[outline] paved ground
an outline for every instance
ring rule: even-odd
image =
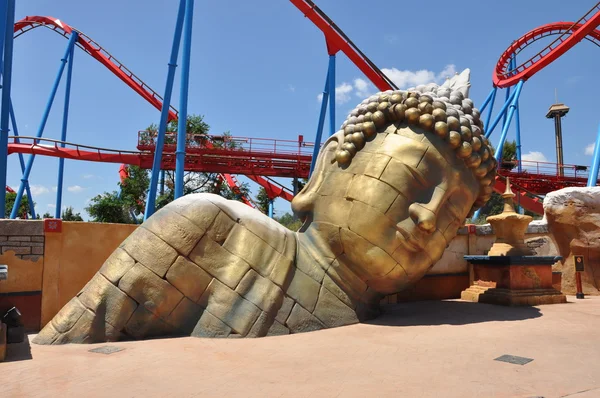
[[[188,338],[94,345],[47,346],[9,345],[9,362],[0,364],[0,397],[92,397],[115,396],[140,397],[412,397],[600,397],[600,296],[579,300],[569,297],[570,303],[527,308],[510,308],[456,301],[407,303],[387,306],[385,314],[378,322],[304,334],[256,339],[204,339]],[[493,360],[505,353],[534,359],[523,366]],[[108,355],[92,353],[87,350],[108,345],[125,349]]]

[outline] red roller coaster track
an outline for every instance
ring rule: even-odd
[[[513,86],[521,80],[527,80],[557,59],[578,43],[585,38],[600,46],[600,32],[594,29],[600,25],[600,1],[576,22],[560,22],[547,24],[532,30],[518,39],[509,46],[500,57],[494,70],[492,78],[495,86],[503,88]],[[556,39],[530,58],[522,63],[513,70],[510,69],[510,61],[512,56],[517,54],[533,43],[549,35],[560,35]]]
[[[243,174],[265,187],[270,196],[291,200],[291,193],[260,176],[295,177],[307,178],[310,162],[310,152],[302,153],[302,146],[310,146],[301,140],[292,143],[298,146],[296,153],[290,153],[277,145],[278,140],[262,140],[264,144],[273,145],[272,149],[266,150],[257,146],[252,149],[251,138],[237,139],[250,141],[250,146],[239,150],[208,147],[191,147],[186,157],[185,170],[192,171]],[[600,2],[576,23],[563,22],[545,25],[526,34],[510,46],[501,56],[494,73],[494,85],[507,88],[522,79],[528,79],[564,53],[584,38],[600,46],[600,31],[594,30],[600,23]],[[162,97],[90,37],[61,21],[52,17],[32,16],[17,22],[14,29],[15,37],[38,27],[43,26],[68,39],[74,30],[79,36],[77,45],[97,60],[157,109],[162,109]],[[138,151],[123,151],[66,143],[71,148],[61,148],[58,141],[45,139],[34,139],[29,137],[31,143],[9,143],[9,153],[26,153],[81,160],[131,164],[151,169],[154,149],[152,145],[144,147],[144,143],[138,142]],[[311,0],[289,0],[300,10],[325,34],[330,55],[342,50],[354,64],[382,91],[395,88],[393,84]],[[515,173],[505,170],[500,170],[501,175],[510,175],[513,183],[522,189],[521,205],[535,212],[542,213],[540,199],[529,193],[544,194],[552,190],[574,185],[585,185],[585,178],[576,176],[561,178],[549,173]],[[550,35],[560,35],[550,45],[514,70],[508,70],[508,62],[513,54],[518,53],[537,40]],[[175,169],[175,155],[166,144],[161,166],[165,169]],[[503,178],[498,178],[495,188],[499,193],[504,190]],[[177,120],[177,110],[171,106],[169,120]],[[52,143],[43,146],[39,141]],[[234,182],[223,176],[228,183]]]
[[[16,38],[25,33],[39,27],[45,27],[55,32],[68,39],[74,31],[78,33],[78,38],[76,45],[102,64],[137,93],[160,111],[162,107],[162,97],[107,51],[91,38],[82,32],[70,26],[59,19],[47,16],[29,16],[17,22],[14,26],[14,37]],[[169,120],[177,119],[177,110],[171,106],[169,113]]]

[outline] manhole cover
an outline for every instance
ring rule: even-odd
[[[494,360],[515,364],[520,365],[524,365],[532,361],[534,359],[517,356],[509,355],[503,355],[499,357],[494,359]]]
[[[103,347],[99,347],[89,350],[89,352],[100,353],[108,355],[117,352],[124,350],[124,348],[117,347],[115,346],[101,346]]]

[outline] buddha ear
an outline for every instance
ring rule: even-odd
[[[335,161],[335,153],[338,148],[343,142],[344,138],[343,131],[340,131],[329,138],[322,146],[316,161],[314,170],[309,180],[300,192],[294,198],[292,202],[292,210],[300,220],[305,221],[307,217],[311,214],[314,208],[315,201],[318,197],[318,193],[324,180],[327,168]]]

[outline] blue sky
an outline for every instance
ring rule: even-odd
[[[288,1],[251,2],[226,0],[196,2],[193,32],[189,112],[204,115],[214,135],[229,130],[235,136],[293,139],[302,134],[311,142],[314,138],[319,108],[318,95],[323,87],[328,59],[322,33]],[[593,2],[535,1],[527,2],[507,0],[499,7],[483,1],[438,1],[414,2],[316,0],[318,4],[379,67],[394,70],[391,74],[403,88],[433,80],[441,83],[445,74],[471,68],[471,97],[479,107],[491,88],[491,74],[499,56],[512,41],[537,26],[556,21],[575,21],[587,11]],[[16,20],[32,15],[48,15],[58,18],[88,34],[159,93],[163,94],[178,1],[107,0],[94,2],[70,0],[29,0],[17,2]],[[600,53],[594,45],[584,41],[525,84],[520,103],[523,153],[533,159],[554,161],[555,155],[553,122],[544,117],[558,90],[558,99],[572,108],[563,122],[565,163],[589,165],[591,157],[585,148],[595,140],[598,123],[597,97],[600,87],[595,71]],[[68,136],[69,142],[134,151],[138,131],[159,120],[159,113],[92,58],[77,49],[75,56]],[[67,41],[46,29],[37,29],[15,39],[12,96],[21,135],[35,135],[61,57]],[[119,164],[66,161],[63,204],[82,212],[90,198],[102,192],[117,190]],[[341,124],[347,113],[366,95],[376,92],[357,68],[340,53],[337,65],[337,125]],[[37,157],[30,179],[38,212],[54,211],[58,159]],[[43,136],[59,139],[64,89],[62,84]],[[14,188],[19,187],[20,171],[16,154],[9,157],[8,184]],[[280,214],[290,209],[288,204],[278,199],[275,210]],[[178,74],[172,103],[178,108]],[[495,143],[500,135],[497,130],[492,137]]]

